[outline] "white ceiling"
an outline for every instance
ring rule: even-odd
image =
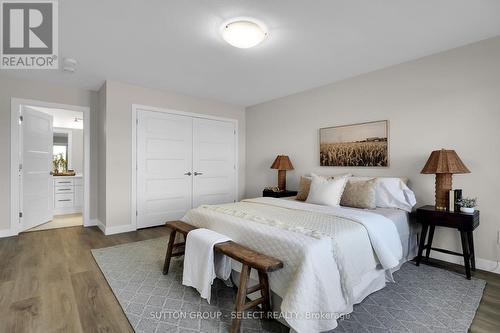
[[[58,128],[83,129],[83,113],[81,112],[69,110],[50,108],[41,107],[33,106],[29,106],[30,108],[53,116],[53,127]],[[79,121],[75,121],[76,118]]]
[[[500,35],[500,1],[496,0],[282,0],[265,1],[247,0],[150,0],[146,1],[128,0],[60,0],[60,53],[62,57],[73,57],[79,61],[77,73],[71,74],[60,71],[9,71],[11,75],[44,80],[97,90],[106,79],[115,80],[248,106],[343,79],[484,39]],[[235,16],[251,16],[263,21],[269,29],[269,36],[263,43],[252,49],[238,49],[230,46],[220,38],[219,31],[221,23]]]

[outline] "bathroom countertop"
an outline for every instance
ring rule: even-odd
[[[73,176],[57,176],[53,175],[53,178],[58,178],[56,179],[63,178],[81,178],[84,176],[80,173],[77,174]]]

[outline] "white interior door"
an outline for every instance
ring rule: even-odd
[[[173,115],[159,112],[145,111],[138,111],[137,141],[137,227],[141,228],[164,224],[167,221],[181,218],[192,207],[192,118],[184,116]]]
[[[203,204],[214,204],[234,202],[236,198],[235,188],[236,174],[235,149],[235,124],[231,122],[194,118],[193,125],[193,208],[197,207]]]
[[[37,111],[23,105],[21,112],[22,117],[21,128],[21,154],[20,183],[21,189],[20,202],[20,206],[22,213],[22,231],[52,220],[54,207],[53,200],[53,181],[51,173],[52,168],[53,134],[53,116]]]

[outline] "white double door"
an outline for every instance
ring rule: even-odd
[[[168,221],[181,218],[190,209],[205,204],[213,204],[234,202],[236,198],[235,124],[231,122],[206,119],[160,112],[140,110],[138,114],[137,137],[137,228],[161,225]]]

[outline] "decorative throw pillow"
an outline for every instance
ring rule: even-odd
[[[296,198],[296,200],[304,201],[307,199],[310,189],[311,181],[311,177],[309,177],[301,176],[299,184],[299,189]]]
[[[348,179],[344,192],[341,198],[341,205],[344,206],[357,208],[370,209],[376,209],[376,188],[377,184],[376,179],[364,180],[352,180]]]
[[[312,177],[309,194],[306,200],[307,203],[330,206],[339,206],[341,197],[344,191],[345,186],[347,181],[347,177],[343,177],[331,179],[326,179],[322,177],[312,174]]]
[[[310,176],[301,176],[301,178],[299,184],[299,189],[296,198],[296,200],[302,201],[306,200],[309,194],[312,177]],[[331,176],[317,176],[327,179],[331,179],[343,177],[349,177],[352,175],[348,173],[344,173],[346,174],[342,174]]]

